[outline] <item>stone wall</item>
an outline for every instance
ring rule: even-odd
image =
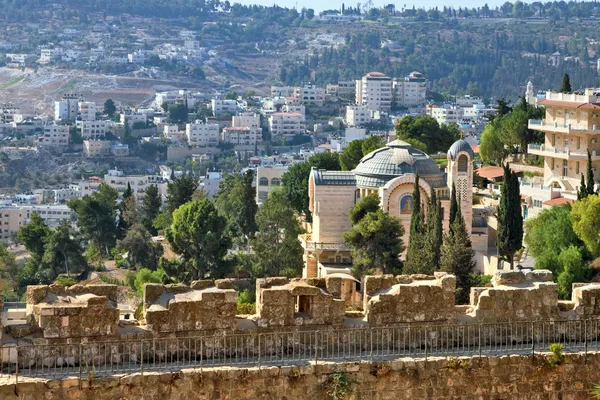
[[[313,285],[315,283],[320,285],[327,284],[324,280],[273,278],[257,279],[256,290],[257,311],[258,317],[257,322],[259,327],[306,325],[339,325],[343,323],[345,312],[345,301],[335,297],[320,287]]]
[[[403,275],[394,277],[390,275],[386,275],[379,277],[365,277],[365,292],[366,292],[364,308],[367,322],[372,326],[409,322],[446,322],[454,319],[456,280],[455,276],[444,273],[436,273],[435,276],[419,275]]]
[[[539,355],[535,358],[520,355],[456,359],[432,358],[428,360],[400,359],[386,363],[374,364],[369,362],[334,364],[321,363],[314,365],[255,368],[189,369],[176,372],[147,373],[103,378],[91,377],[82,379],[50,380],[20,378],[19,383],[0,381],[0,398],[8,400],[26,399],[33,400],[73,399],[90,400],[126,399],[155,400],[161,399],[184,400],[192,398],[202,400],[225,399],[248,400],[252,399],[277,400],[329,399],[325,392],[335,374],[350,379],[350,394],[338,397],[344,399],[435,399],[498,399],[507,400],[528,399],[533,400],[552,399],[586,400],[591,398],[590,390],[600,381],[600,353],[589,353],[587,358],[580,354],[566,355],[564,364],[554,367],[547,367]]]
[[[237,293],[232,287],[232,282],[228,280],[217,281],[215,286],[212,281],[194,281],[189,287],[185,285],[172,285],[146,284],[144,288],[144,315],[148,329],[154,332],[171,332],[218,329],[233,329],[237,326],[235,318],[237,310]]]
[[[117,308],[117,285],[77,285],[69,287],[54,285],[27,286],[27,312],[28,326],[24,328],[25,332],[37,327],[41,330],[44,338],[64,338],[111,335],[116,334],[119,312]],[[14,327],[14,331],[18,331],[18,327]]]

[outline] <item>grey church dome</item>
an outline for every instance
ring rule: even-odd
[[[444,175],[433,159],[421,151],[400,140],[396,140],[389,143],[385,146],[370,153],[363,157],[357,166],[353,171],[356,177],[357,187],[378,188],[383,186],[390,180],[402,175],[419,173],[420,177],[427,181],[433,187],[446,187]]]
[[[461,152],[467,152],[469,155],[471,160],[474,158],[474,154],[470,144],[466,141],[463,139],[459,139],[451,145],[451,146],[447,153],[451,160],[455,160],[456,156]]]

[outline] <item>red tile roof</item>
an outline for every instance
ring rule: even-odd
[[[486,166],[480,168],[475,171],[477,175],[483,178],[490,179],[495,179],[503,176],[504,172],[502,167],[490,166]]]
[[[600,109],[600,104],[594,103],[573,102],[554,100],[541,100],[536,104],[547,106],[556,106],[568,108],[589,109]]]
[[[562,197],[559,197],[543,202],[543,205],[547,205],[552,206],[568,204],[572,204],[574,201],[570,199]]]

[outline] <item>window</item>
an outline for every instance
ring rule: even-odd
[[[579,174],[580,167],[580,163],[578,160],[576,163],[576,174]]]
[[[459,173],[467,173],[468,171],[468,160],[467,156],[463,154],[458,157],[458,161],[457,162],[458,164],[457,169]]]
[[[280,182],[280,178],[275,177],[271,179],[271,185],[274,186],[280,186],[281,180]]]
[[[300,314],[304,314],[305,317],[310,317],[311,308],[312,302],[312,296],[304,295],[300,295],[296,297],[296,302],[295,306],[296,310],[296,313]]]
[[[268,179],[265,177],[261,177],[259,180],[259,186],[268,186]]]
[[[577,143],[576,141],[577,145],[577,149],[580,149],[580,144],[581,138],[579,137],[577,137]]]

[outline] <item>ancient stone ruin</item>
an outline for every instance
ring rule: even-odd
[[[236,308],[237,294],[228,280],[217,281],[215,286],[211,280],[193,281],[189,287],[185,285],[174,285],[146,284],[144,290],[144,312],[147,328],[155,332],[171,332],[218,329],[232,329],[236,327]]]
[[[117,334],[117,324],[119,320],[119,311],[117,307],[117,285],[91,285],[85,286],[77,285],[69,287],[54,285],[49,286],[41,285],[27,287],[27,317],[29,326],[41,330],[44,338],[69,338],[112,335]]]
[[[343,299],[335,298],[332,294],[327,292],[327,281],[316,279],[305,280],[301,279],[271,278],[257,280],[256,288],[257,308],[258,317],[257,321],[258,327],[277,326],[316,325],[339,325],[343,323],[345,313],[346,303]],[[332,288],[336,281],[330,281]]]

